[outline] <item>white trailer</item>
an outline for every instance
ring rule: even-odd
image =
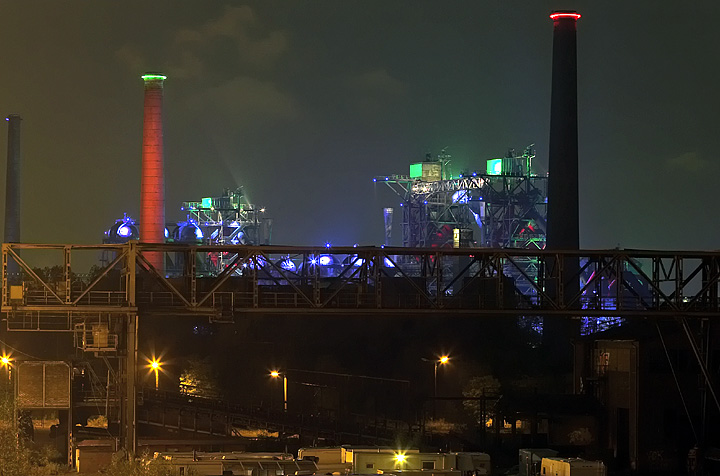
[[[155,458],[167,460],[172,466],[172,474],[176,476],[186,476],[190,475],[207,476],[241,475],[246,476],[282,476],[286,475],[301,476],[311,476],[317,474],[317,467],[313,461],[306,460],[304,461],[292,459],[290,455],[282,455],[274,456],[266,454],[238,453],[211,453],[190,452],[184,453],[171,453],[155,453]]]
[[[302,448],[298,451],[298,458],[302,460],[306,459],[314,461],[317,465],[319,475],[345,475],[398,474],[402,473],[407,476],[418,474],[430,476],[486,476],[491,474],[491,466],[490,457],[487,453],[472,452],[444,453],[420,453],[418,449],[400,450],[384,447],[365,447],[343,446],[336,447]]]
[[[455,468],[459,470],[463,476],[487,476],[491,475],[491,459],[489,454],[478,452],[459,452],[454,454],[456,458]]]

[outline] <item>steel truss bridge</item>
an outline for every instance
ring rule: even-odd
[[[72,330],[90,314],[136,313],[205,315],[214,320],[230,320],[246,313],[297,313],[378,314],[439,313],[474,315],[529,315],[647,317],[678,316],[715,316],[720,310],[720,252],[676,252],[617,250],[565,251],[472,248],[458,249],[429,249],[360,247],[221,246],[159,245],[132,243],[117,245],[2,244],[2,314],[9,330]],[[89,252],[105,264],[90,275],[72,271],[73,256]],[[43,257],[43,265],[57,263],[52,276],[43,276],[33,264],[33,253]],[[154,253],[165,253],[167,266],[163,272],[153,267],[147,257]],[[8,271],[18,269],[19,275]]]
[[[687,319],[720,317],[720,252],[677,252],[618,250],[562,251],[476,248],[444,249],[435,248],[317,247],[218,245],[143,244],[132,241],[125,244],[86,245],[64,244],[2,244],[2,318],[8,331],[72,332],[76,347],[103,357],[116,381],[123,441],[128,451],[136,448],[137,319],[147,315],[206,316],[212,321],[231,322],[252,313],[363,315],[445,315],[454,317],[523,316],[680,318],[688,334]],[[73,262],[83,261],[87,268],[87,260],[101,264],[88,273],[74,271]],[[158,270],[151,264],[159,252],[165,255],[165,270]]]

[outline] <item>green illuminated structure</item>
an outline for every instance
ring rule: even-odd
[[[374,181],[384,183],[396,193],[401,200],[402,218],[402,243],[404,247],[433,248],[465,248],[472,247],[544,249],[547,209],[547,175],[536,175],[532,170],[533,150],[529,145],[519,157],[511,148],[505,157],[487,160],[482,169],[474,172],[464,172],[458,177],[430,178],[423,168],[427,164],[442,164],[442,171],[446,172],[450,156],[444,153],[441,158],[410,164],[410,176],[390,175],[375,177]],[[517,288],[532,293],[532,281],[537,274],[537,264],[534,259],[519,257],[516,264],[524,269],[524,273],[510,273]]]
[[[160,74],[149,73],[144,75],[143,74],[142,79],[145,81],[154,81],[163,80],[163,81],[167,79],[167,76]]]
[[[503,159],[489,159],[487,163],[486,171],[487,175],[502,175],[503,171],[502,163]]]
[[[272,223],[271,219],[266,217],[264,208],[248,203],[241,187],[234,190],[226,189],[221,197],[204,197],[199,201],[183,202],[181,209],[187,213],[187,222],[182,222],[178,225],[189,223],[197,225],[202,232],[203,239],[207,242],[214,244],[269,244]]]
[[[519,157],[512,148],[505,157],[486,160],[484,172],[463,173],[457,178],[450,177],[449,171],[450,156],[443,152],[435,159],[427,155],[424,161],[410,164],[409,176],[393,175],[376,177],[374,181],[386,183],[401,199],[402,212],[403,247],[463,247],[476,246],[506,248],[544,248],[547,187],[547,176],[540,176],[532,172],[533,147],[529,145]]]

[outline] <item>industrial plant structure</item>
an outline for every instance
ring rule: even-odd
[[[519,157],[512,148],[505,157],[490,159],[481,170],[466,171],[454,177],[449,169],[450,156],[444,152],[434,158],[429,154],[424,161],[411,164],[409,175],[389,175],[374,177],[374,182],[384,183],[401,198],[402,216],[402,244],[406,247],[447,247],[462,248],[478,246],[496,248],[520,248],[543,249],[545,242],[547,195],[547,175],[536,174],[531,163],[535,157],[531,144]]]
[[[220,197],[205,197],[198,201],[183,202],[180,210],[186,213],[186,219],[175,223],[166,223],[164,230],[164,242],[203,245],[265,245],[270,244],[272,229],[272,218],[267,217],[265,208],[248,202],[244,195],[242,187],[233,190],[225,189]],[[103,243],[120,244],[139,239],[141,223],[126,214],[118,220],[105,232]],[[200,264],[205,272],[216,275],[222,272],[234,258],[234,254],[223,253],[203,254]],[[175,262],[173,254],[165,255],[166,272],[170,275],[181,272],[182,263]],[[103,256],[101,262],[108,263],[114,256]]]

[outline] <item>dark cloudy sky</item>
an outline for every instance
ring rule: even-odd
[[[243,185],[252,202],[265,206],[274,220],[274,244],[318,245],[327,240],[339,245],[383,243],[381,207],[399,205],[390,193],[370,181],[376,174],[407,173],[410,162],[448,146],[455,168],[483,168],[484,160],[535,142],[541,170],[547,162],[552,36],[551,9],[576,8],[583,16],[578,23],[581,234],[581,247],[720,249],[720,222],[716,215],[720,166],[720,93],[720,2],[625,1],[347,0],[280,1],[132,0],[1,0],[0,5],[0,114],[22,114],[23,186],[22,237],[25,242],[98,243],[106,229],[125,212],[138,218],[143,95],[141,73],[160,70],[170,77],[165,83],[166,216],[181,220],[180,203],[220,194],[223,188]],[[0,133],[3,166],[6,133]]]

